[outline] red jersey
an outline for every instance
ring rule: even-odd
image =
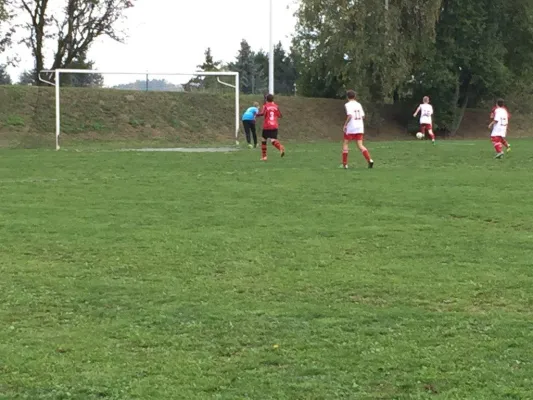
[[[278,119],[282,117],[282,115],[277,105],[273,102],[269,103],[266,103],[263,107],[261,111],[258,115],[260,116],[264,116],[264,120],[263,127],[264,130],[274,130],[279,128],[279,124]]]

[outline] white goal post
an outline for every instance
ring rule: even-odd
[[[234,88],[235,92],[235,141],[238,146],[238,137],[240,124],[239,79],[239,72],[225,71],[209,72],[199,71],[183,73],[154,73],[145,71],[143,72],[110,72],[95,70],[73,69],[57,69],[55,70],[41,70],[39,76],[39,80],[44,83],[51,85],[55,87],[55,98],[56,150],[60,149],[59,141],[61,130],[61,108],[60,104],[61,94],[60,90],[61,74],[89,74],[112,75],[150,75],[185,76],[195,76],[199,77],[206,76],[213,76],[218,77],[217,80],[222,85]],[[234,77],[234,84],[230,84],[219,79],[223,76],[229,76]],[[49,81],[41,77],[41,73],[49,76],[54,75],[55,77],[54,82]]]

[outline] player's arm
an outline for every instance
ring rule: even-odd
[[[280,111],[278,107],[277,112],[278,119],[279,118],[283,118],[281,111]]]
[[[352,115],[351,114],[347,114],[345,122],[343,127],[343,131],[346,132],[347,126],[351,119],[352,119]]]
[[[260,111],[256,114],[257,117],[261,117],[265,115],[265,106],[263,106]]]
[[[421,108],[419,105],[418,107],[413,115],[413,117],[416,117],[417,116],[421,109]]]
[[[499,122],[499,121],[495,119],[495,115],[492,119],[491,123],[489,124],[488,129],[492,129],[492,128],[495,124]]]

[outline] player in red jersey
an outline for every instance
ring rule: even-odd
[[[274,97],[271,93],[266,96],[266,101],[261,110],[257,115],[265,118],[264,119],[262,134],[262,145],[261,143],[262,156],[261,161],[267,161],[267,141],[270,140],[273,146],[278,150],[283,158],[285,154],[285,149],[278,139],[278,134],[279,124],[278,119],[283,117],[277,104],[274,103]]]
[[[505,137],[502,137],[501,140],[502,145],[506,147],[506,151],[509,153],[511,150],[511,145],[507,142]],[[490,114],[490,121],[492,122],[494,119],[496,110],[498,107],[498,101],[493,107]],[[508,120],[510,120],[511,116],[511,114],[505,105],[502,107],[506,111],[508,116]]]

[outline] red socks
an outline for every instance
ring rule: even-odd
[[[261,146],[262,156],[264,159],[267,155],[267,144],[264,142],[262,142]]]
[[[509,145],[505,138],[502,137],[501,142],[503,145],[504,146],[507,148],[509,147]]]
[[[282,147],[279,141],[277,140],[272,140],[272,144],[277,150],[281,150],[281,146]]]
[[[367,147],[363,147],[361,150],[361,152],[367,162],[369,162],[371,161],[371,157],[369,151],[365,148]],[[349,151],[347,150],[343,150],[342,155],[342,162],[343,166],[346,166],[348,162],[348,155]]]
[[[343,166],[346,166],[348,162],[348,150],[343,150],[342,155],[342,162]]]
[[[370,162],[371,158],[369,153],[367,149],[365,148],[367,147],[363,147],[361,150],[362,153],[367,162]]]
[[[501,153],[502,151],[502,143],[500,142],[494,142],[494,146],[495,150],[497,153]]]
[[[428,133],[432,141],[436,140],[435,139],[435,134],[433,133]]]

